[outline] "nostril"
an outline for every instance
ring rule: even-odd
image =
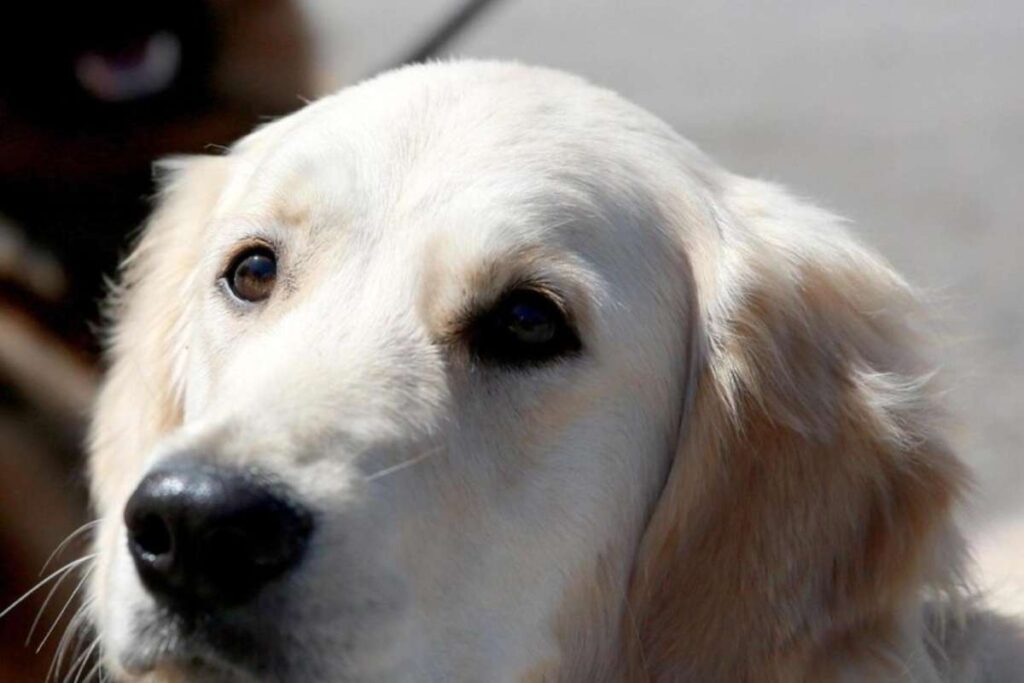
[[[157,556],[169,554],[173,551],[173,538],[168,524],[162,517],[156,514],[151,513],[142,515],[132,526],[129,530],[133,543],[142,551],[148,555]]]

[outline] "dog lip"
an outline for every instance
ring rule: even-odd
[[[121,666],[129,675],[140,677],[163,672],[184,675],[187,680],[192,680],[199,676],[213,676],[219,679],[232,680],[250,680],[254,678],[254,673],[242,665],[228,661],[208,648],[194,644],[181,644],[172,646],[160,645],[153,647],[145,647],[122,655],[120,662]]]
[[[239,629],[227,629],[217,625],[191,620],[187,623],[175,618],[157,617],[151,622],[137,629],[134,640],[129,649],[120,655],[120,664],[126,672],[133,676],[141,676],[167,671],[186,675],[188,681],[198,676],[213,676],[217,680],[258,680],[261,666],[251,655],[267,650],[255,646],[250,635]]]

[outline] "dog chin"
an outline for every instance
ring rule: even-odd
[[[350,637],[330,638],[330,645],[317,637],[316,630],[297,633],[280,619],[275,624],[245,617],[241,614],[197,615],[186,619],[156,605],[132,611],[133,617],[125,623],[121,638],[115,638],[111,648],[117,680],[163,683],[283,683],[317,681],[385,681],[408,680],[410,648],[395,645],[400,630],[388,619],[391,628],[375,629],[372,624],[365,624]],[[333,657],[325,660],[323,652],[331,652]]]
[[[162,614],[139,615],[132,629],[132,638],[119,654],[118,662],[129,680],[140,680],[173,683],[181,682],[198,683],[246,683],[270,680],[283,681],[294,678],[288,675],[289,667],[278,649],[267,643],[263,643],[243,629],[226,625],[204,617],[186,622],[179,618]]]
[[[251,672],[200,656],[176,656],[160,659],[138,671],[129,671],[134,680],[156,683],[254,683],[260,679]]]

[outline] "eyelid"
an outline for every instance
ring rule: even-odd
[[[256,249],[265,249],[271,253],[278,262],[280,261],[280,251],[275,243],[268,239],[257,236],[246,238],[234,244],[232,248],[227,252],[218,270],[219,274],[218,279],[224,279],[230,277],[232,268],[236,265],[239,258],[247,252]]]
[[[575,333],[576,329],[575,319],[566,301],[566,297],[558,289],[542,279],[528,278],[511,281],[494,296],[481,299],[470,303],[466,310],[459,317],[459,323],[455,326],[461,336],[468,330],[483,316],[487,314],[508,297],[517,292],[525,291],[536,293],[548,299],[555,305],[570,327]]]
[[[491,306],[497,305],[504,298],[515,292],[524,290],[536,293],[550,301],[559,312],[564,320],[566,326],[576,338],[580,339],[580,331],[577,317],[575,316],[573,308],[569,306],[566,296],[558,289],[543,281],[533,281],[529,283],[505,290]]]
[[[528,281],[525,283],[516,285],[505,290],[494,303],[500,302],[505,297],[514,292],[521,291],[527,291],[536,293],[550,300],[568,320],[571,316],[571,312],[568,307],[564,295],[556,288],[543,281]]]

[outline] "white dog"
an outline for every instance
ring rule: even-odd
[[[91,456],[92,490],[101,519],[91,603],[107,666],[116,679],[227,681],[1003,681],[1012,679],[1015,630],[961,601],[961,543],[950,519],[966,474],[947,446],[917,328],[914,295],[883,261],[851,239],[838,220],[770,185],[726,173],[657,119],[608,92],[558,72],[507,64],[465,62],[408,67],[343,91],[254,133],[220,156],[171,163],[162,201],[126,267],[114,310],[110,371],[96,412]]]

